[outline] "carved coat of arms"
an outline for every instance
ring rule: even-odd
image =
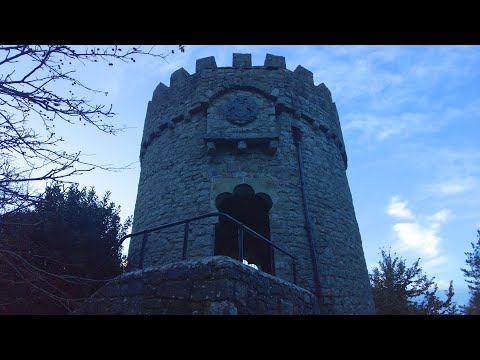
[[[256,118],[258,111],[257,105],[254,99],[250,97],[244,96],[237,96],[226,105],[226,119],[230,122],[239,125],[243,125],[247,124],[251,122]]]

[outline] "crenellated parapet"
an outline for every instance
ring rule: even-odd
[[[335,144],[343,159],[345,170],[347,166],[347,158],[336,107],[329,90],[323,83],[315,86],[312,72],[300,65],[293,71],[286,69],[285,57],[267,54],[263,66],[252,66],[251,54],[233,54],[232,67],[218,67],[213,56],[196,60],[196,73],[190,75],[183,67],[171,74],[170,86],[160,83],[154,91],[152,98],[148,105],[140,155],[141,161],[149,146],[162,133],[171,130],[181,121],[189,121],[196,113],[201,112],[205,115],[207,123],[205,135],[205,151],[212,155],[216,153],[216,149],[219,144],[230,144],[240,151],[244,147],[257,144],[265,144],[266,151],[271,154],[275,153],[278,140],[278,122],[284,112],[290,115],[291,121],[302,121],[309,125],[315,132],[322,133]]]
[[[159,299],[148,298],[145,307],[156,306],[171,313],[176,305],[183,314],[198,310],[202,300],[208,308],[234,307],[229,302],[232,297],[250,309],[250,313],[263,313],[280,289],[265,285],[266,292],[252,292],[263,278],[250,276],[237,285],[225,278],[205,277],[198,267],[186,269],[185,282],[179,282],[179,271],[189,259],[201,264],[209,258],[223,256],[240,260],[232,274],[242,274],[243,260],[255,265],[259,272],[289,282],[315,295],[322,314],[371,314],[375,310],[361,240],[346,172],[347,158],[337,108],[325,83],[315,84],[313,73],[302,66],[287,70],[285,57],[267,54],[262,66],[253,63],[251,54],[233,54],[231,67],[219,67],[212,56],[198,59],[193,75],[181,68],[171,74],[169,86],[161,83],[156,87],[147,109],[140,155],[140,174],[132,231],[138,234],[132,237],[129,247],[128,263],[132,269],[166,266],[166,278],[148,289],[159,295]],[[199,215],[219,212],[227,214],[263,237],[259,238],[221,216],[205,217]],[[284,294],[275,304],[275,311],[279,314],[295,305]],[[215,265],[207,268],[208,274],[226,274]],[[144,233],[144,229],[158,229],[150,233]],[[299,302],[313,303],[307,297]],[[250,291],[241,284],[251,284]],[[173,225],[165,228],[159,226],[165,224]],[[152,276],[147,271],[145,280]]]

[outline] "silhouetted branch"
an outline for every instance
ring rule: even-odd
[[[60,120],[73,124],[88,124],[105,133],[114,134],[122,129],[105,121],[115,116],[111,104],[95,103],[84,97],[85,94],[104,94],[108,97],[108,91],[95,89],[80,81],[76,74],[75,67],[81,64],[98,63],[113,67],[116,62],[134,63],[139,56],[146,56],[166,61],[168,54],[157,52],[155,46],[145,49],[141,47],[102,46],[32,45],[18,45],[0,47],[0,214],[12,212],[36,201],[39,197],[28,185],[33,182],[69,182],[64,179],[74,175],[93,170],[95,168],[106,170],[117,170],[126,168],[85,162],[80,157],[80,152],[63,151],[60,146],[65,140],[54,132],[55,122]],[[179,51],[184,52],[184,45],[179,45]]]

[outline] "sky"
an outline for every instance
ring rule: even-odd
[[[170,74],[181,67],[194,74],[196,59],[214,55],[218,66],[232,66],[232,53],[251,53],[253,66],[263,65],[266,53],[285,56],[288,69],[293,71],[299,64],[313,72],[315,85],[324,82],[331,92],[338,110],[349,162],[347,174],[369,272],[379,262],[381,249],[389,250],[406,259],[408,265],[420,258],[420,265],[428,276],[434,276],[440,289],[448,289],[449,280],[453,280],[457,303],[462,304],[468,300],[468,289],[460,268],[465,267],[465,252],[471,250],[470,242],[476,242],[476,230],[480,228],[480,143],[478,139],[480,127],[480,46],[306,46],[302,45],[286,46],[193,46],[187,45],[184,53],[176,52],[163,61],[139,58],[135,64],[96,65],[78,69],[78,74],[88,86],[108,91],[108,95],[100,94],[98,100],[112,105],[117,115],[111,122],[126,129],[116,136],[104,134],[92,127],[75,125],[59,124],[57,129],[64,137],[69,150],[82,150],[88,161],[116,166],[130,165],[130,169],[117,172],[93,171],[74,178],[82,186],[94,186],[99,195],[111,190],[111,199],[122,208],[123,218],[133,214],[140,170],[139,157],[141,139],[147,104],[159,82],[169,85]],[[178,48],[173,46],[159,46],[166,51]]]

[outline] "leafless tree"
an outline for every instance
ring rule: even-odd
[[[64,121],[69,123],[88,124],[105,133],[114,134],[121,129],[111,124],[107,120],[115,115],[111,105],[92,103],[87,95],[102,94],[109,95],[107,91],[92,88],[80,81],[75,69],[79,64],[102,63],[107,67],[119,62],[134,63],[136,57],[146,56],[165,60],[169,53],[160,53],[154,48],[109,46],[23,45],[0,46],[0,215],[10,213],[29,206],[38,199],[37,186],[40,182],[59,182],[68,181],[69,176],[82,173],[103,166],[83,161],[80,152],[67,151],[61,146],[64,141],[61,135],[55,132],[55,122]],[[181,44],[178,48],[182,53],[185,47]],[[68,88],[63,85],[68,85],[69,90],[57,90]]]
[[[30,307],[31,299],[35,299],[44,313],[57,312],[63,308],[67,314],[75,309],[82,300],[110,277],[107,273],[100,275],[92,272],[76,273],[73,265],[64,262],[65,248],[69,254],[68,240],[59,253],[52,252],[49,247],[31,240],[32,236],[45,226],[48,221],[32,217],[35,212],[33,205],[40,203],[45,185],[53,183],[70,182],[68,177],[98,168],[113,170],[111,166],[86,162],[79,151],[68,150],[62,135],[56,133],[55,125],[62,121],[74,124],[89,125],[104,133],[114,134],[123,129],[109,123],[115,114],[110,104],[98,100],[98,93],[107,101],[108,89],[96,89],[82,82],[77,71],[80,65],[91,66],[95,63],[109,67],[119,63],[133,63],[140,57],[151,57],[165,62],[169,53],[161,52],[154,47],[89,46],[43,45],[0,46],[0,313],[15,309],[23,313]],[[184,46],[179,45],[177,50],[184,52]]]

